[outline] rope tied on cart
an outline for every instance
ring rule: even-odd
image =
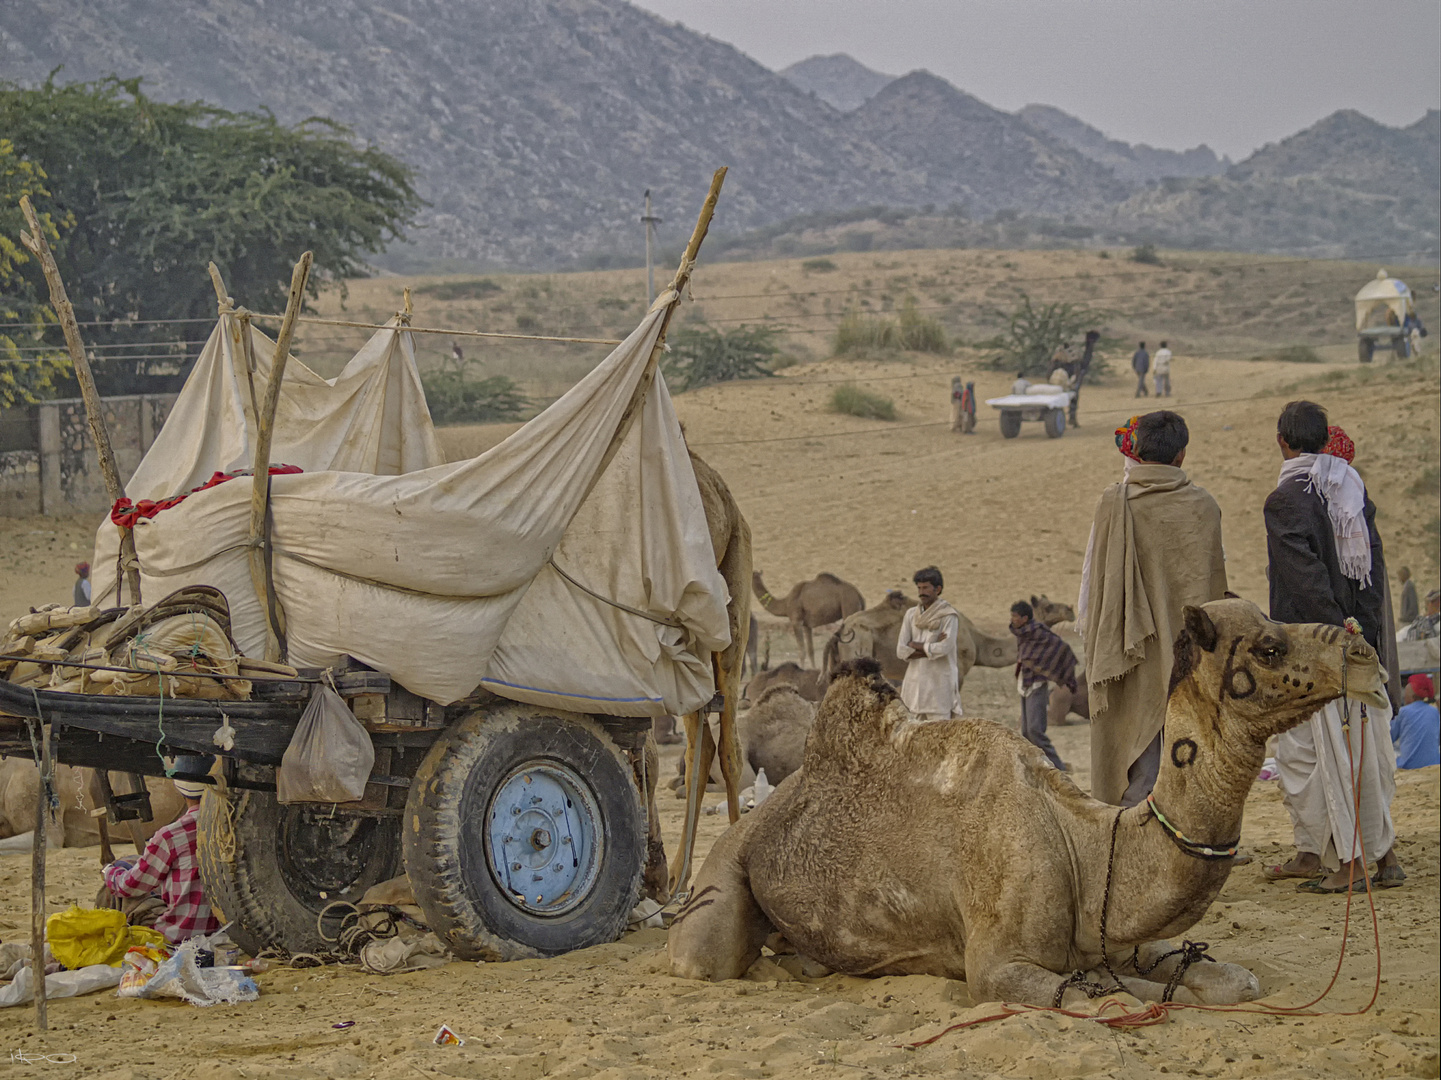
[[[658,624],[682,629],[683,624],[679,619],[673,616],[664,617],[655,615],[630,606],[608,597],[590,588],[562,569],[552,556],[547,562],[563,579],[593,598],[625,612]]]

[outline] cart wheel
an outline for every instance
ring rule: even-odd
[[[468,713],[433,745],[412,783],[403,832],[405,864],[417,900],[431,929],[460,957],[495,960],[553,955],[617,939],[641,893],[647,834],[644,806],[626,757],[600,725],[587,718],[505,703]]]
[[[1064,435],[1066,428],[1066,419],[1065,412],[1060,409],[1050,410],[1045,418],[1044,424],[1046,435],[1050,438],[1058,438]]]
[[[1408,358],[1410,354],[1408,338],[1404,335],[1393,338],[1392,348],[1394,355],[1399,359],[1404,359]]]
[[[316,924],[321,910],[334,900],[358,901],[369,887],[400,874],[400,818],[367,816],[324,805],[279,805],[274,792],[233,791],[227,799],[207,791],[198,820],[198,861],[206,897],[222,923],[232,923],[229,933],[236,944],[253,955],[264,948],[277,947],[293,952],[316,952],[330,949]],[[325,931],[332,940],[339,928],[338,917]]]
[[[1369,338],[1358,338],[1358,354],[1360,363],[1371,363],[1373,358],[1374,346],[1374,342]]]
[[[1002,410],[999,419],[1001,432],[1004,438],[1010,439],[1019,436],[1022,420],[1020,412],[1012,410]]]

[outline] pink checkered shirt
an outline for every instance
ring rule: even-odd
[[[113,863],[104,870],[104,883],[112,892],[125,897],[140,897],[156,893],[165,904],[165,911],[156,919],[155,928],[174,944],[194,936],[212,933],[220,927],[206,899],[200,877],[196,852],[198,808],[189,810],[175,821],[157,831],[150,840],[142,856],[133,868]]]

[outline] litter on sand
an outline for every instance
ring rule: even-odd
[[[436,1046],[465,1046],[467,1041],[447,1024],[442,1024],[437,1031],[433,1041]]]

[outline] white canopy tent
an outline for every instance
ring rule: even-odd
[[[276,597],[285,611],[290,663],[333,666],[346,654],[388,674],[413,692],[446,704],[483,686],[508,698],[576,711],[641,716],[687,713],[709,701],[714,690],[709,653],[729,644],[726,588],[716,568],[700,496],[668,392],[658,371],[608,465],[603,460],[644,377],[668,310],[680,297],[663,294],[633,333],[570,391],[505,441],[473,460],[444,464],[420,384],[411,337],[399,317],[374,335],[336,378],[324,380],[292,357],[284,369],[271,458],[303,471],[271,477],[273,578]],[[253,401],[263,398],[275,342],[227,311],[208,341],[160,434],[125,489],[132,501],[165,499],[252,465],[257,426]],[[267,622],[248,570],[250,483],[222,482],[134,524],[143,595],[153,601],[187,584],[213,584],[229,599],[235,639],[246,655],[264,655]],[[119,530],[107,518],[97,536],[93,575],[96,601],[115,590]],[[247,378],[243,333],[249,333],[256,371]]]

